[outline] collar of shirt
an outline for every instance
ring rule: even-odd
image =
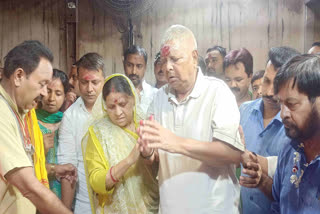
[[[79,97],[79,106],[81,109],[89,114],[91,113],[87,110],[87,109],[84,103],[84,101],[82,97]]]
[[[197,75],[195,83],[193,88],[191,92],[180,104],[187,102],[190,98],[194,98],[194,99],[198,98],[201,94],[201,93],[206,85],[205,83],[204,85],[204,80],[205,78],[201,71],[200,67],[198,67]],[[179,103],[176,98],[174,90],[169,87],[167,92],[169,97],[169,101],[173,102],[178,105]]]
[[[264,106],[263,99],[261,98],[259,98],[258,102],[255,103],[252,109],[254,110],[252,111],[260,112],[263,117]],[[282,120],[280,115],[281,111],[280,110],[272,120],[270,123],[271,124],[275,121],[277,121],[281,123],[282,123]]]
[[[143,79],[142,86],[142,91],[140,93],[141,97],[146,91],[149,91],[151,87],[145,80],[146,79]]]

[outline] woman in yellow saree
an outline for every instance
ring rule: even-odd
[[[157,213],[159,200],[158,187],[156,179],[156,166],[146,164],[144,159],[149,157],[144,157],[140,155],[139,147],[137,142],[138,136],[136,133],[140,120],[145,118],[139,109],[139,100],[136,95],[134,86],[128,78],[121,74],[114,74],[106,79],[103,89],[101,103],[98,100],[96,105],[93,110],[96,119],[89,128],[87,133],[82,140],[82,146],[88,186],[92,210],[93,213],[126,213],[130,214]],[[97,103],[104,113],[98,114]]]

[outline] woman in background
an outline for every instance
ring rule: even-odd
[[[64,72],[57,69],[53,69],[53,77],[51,82],[47,85],[48,94],[42,100],[40,104],[40,108],[36,109],[36,113],[41,132],[42,132],[43,136],[44,147],[46,156],[46,166],[48,174],[50,189],[61,199],[61,187],[60,183],[57,179],[59,172],[64,165],[57,165],[57,156],[56,156],[58,144],[58,130],[63,114],[61,111],[59,111],[64,102],[66,93],[68,90],[69,85],[67,76]]]

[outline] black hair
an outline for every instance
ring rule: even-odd
[[[156,64],[160,59],[160,55],[161,57],[160,52],[158,52],[155,57],[154,61],[154,65],[156,65]]]
[[[277,71],[277,69],[278,69],[288,61],[295,56],[300,55],[300,53],[296,50],[292,48],[284,46],[280,47],[274,47],[270,48],[268,55],[268,58],[267,63],[268,63],[270,59],[271,62]]]
[[[102,56],[97,53],[92,52],[84,55],[75,63],[74,63],[77,67],[77,71],[79,76],[79,68],[81,67],[90,70],[94,70],[98,71],[101,70],[104,78],[105,76],[105,65]]]
[[[133,45],[127,49],[124,53],[124,61],[126,61],[126,60],[128,56],[128,55],[132,54],[136,54],[140,55],[144,57],[145,64],[147,65],[147,61],[148,57],[147,53],[144,48],[141,47],[136,45]]]
[[[56,79],[60,79],[60,80],[62,84],[64,89],[64,93],[66,94],[68,92],[69,88],[69,80],[67,75],[62,71],[57,69],[53,69],[53,74],[52,78],[53,80]]]
[[[9,51],[7,55],[4,58],[5,62],[4,63],[3,73],[6,78],[10,78],[10,76],[14,73],[16,69],[21,68],[23,69],[27,76],[29,76],[38,66],[41,58],[43,58],[47,60],[51,63],[53,62],[53,54],[48,48],[38,41],[34,40],[28,40],[18,45]]]
[[[274,91],[276,95],[284,85],[293,79],[292,89],[296,85],[299,92],[301,93],[305,93],[308,97],[311,102],[314,102],[316,97],[320,96],[320,55],[303,54],[303,55],[296,56],[289,61],[281,67],[274,80]]]
[[[220,46],[214,46],[210,48],[208,49],[207,49],[206,53],[212,52],[212,51],[216,50],[221,54],[223,58],[226,56],[226,48],[224,48]]]
[[[243,63],[244,67],[245,67],[245,71],[248,77],[250,77],[253,73],[253,58],[250,52],[245,48],[241,48],[239,49],[230,51],[226,56],[224,59],[223,65],[224,71],[228,66],[237,64],[239,62]]]
[[[320,42],[314,42],[311,46],[311,47],[318,46],[320,47]]]
[[[253,82],[257,80],[262,78],[265,72],[265,70],[260,70],[256,72],[255,72],[252,77],[251,82],[252,85],[253,83]]]
[[[129,96],[133,96],[130,85],[128,81],[125,77],[121,76],[115,76],[109,80],[104,84],[102,92],[103,97],[104,101],[108,95],[113,91],[113,89],[117,92],[124,93],[128,95]]]

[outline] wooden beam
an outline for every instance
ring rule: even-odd
[[[67,56],[67,62],[68,74],[71,70],[71,66],[75,63],[78,58],[78,50],[77,46],[78,36],[78,0],[66,0],[66,36]]]

